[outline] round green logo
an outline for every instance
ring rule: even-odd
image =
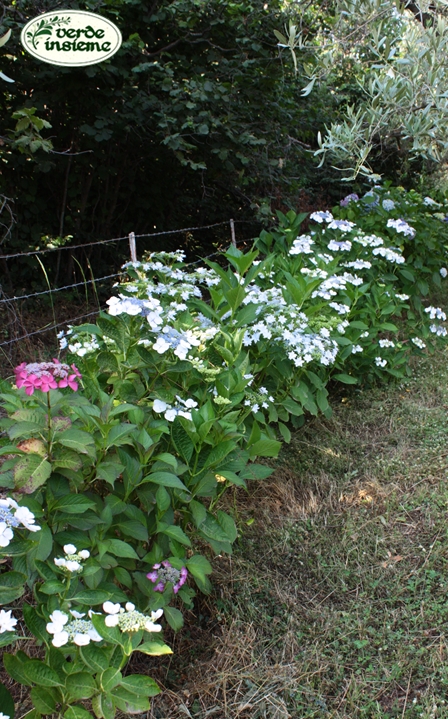
[[[120,30],[109,20],[102,16],[88,12],[76,10],[57,10],[59,11],[45,13],[27,23],[21,32],[21,42],[25,49],[36,58],[44,62],[59,66],[80,67],[99,63],[113,56],[121,46],[122,38]]]

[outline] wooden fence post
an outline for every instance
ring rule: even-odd
[[[137,263],[136,243],[135,238],[135,234],[136,233],[133,232],[129,233],[129,240],[130,252],[131,262]]]
[[[235,230],[234,224],[234,220],[230,218],[231,241],[231,244],[236,247]]]

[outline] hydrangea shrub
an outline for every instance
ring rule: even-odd
[[[96,323],[73,327],[60,336],[61,350],[69,352],[69,362],[22,363],[15,371],[15,386],[2,392],[4,438],[0,440],[0,556],[6,559],[0,584],[0,646],[27,641],[18,635],[16,610],[7,607],[31,588],[34,601],[21,607],[26,630],[42,644],[42,659],[30,659],[22,649],[5,655],[5,667],[14,680],[30,687],[35,719],[54,714],[65,719],[113,719],[117,710],[129,713],[145,712],[158,687],[150,677],[122,673],[134,650],[155,656],[171,652],[161,638],[164,622],[176,630],[182,626],[182,609],[192,607],[196,589],[209,592],[210,553],[230,552],[239,532],[233,517],[222,509],[219,500],[227,488],[267,478],[273,471],[256,459],[277,457],[282,441],[290,441],[292,427],[300,427],[308,414],[330,414],[327,386],[330,380],[351,383],[407,373],[409,356],[445,339],[446,313],[428,299],[431,286],[438,290],[447,274],[446,244],[448,233],[443,207],[412,192],[378,187],[362,198],[352,193],[331,211],[311,213],[306,231],[301,231],[305,215],[279,213],[278,228],[262,233],[248,253],[232,247],[217,261],[198,266],[185,266],[182,253],[159,253],[123,267],[123,279]]]

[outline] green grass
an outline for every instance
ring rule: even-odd
[[[254,484],[248,495],[238,491],[240,538],[233,557],[215,559],[216,595],[202,605],[212,614],[191,658],[192,643],[178,639],[178,652],[171,665],[171,690],[154,703],[152,717],[206,717],[250,719],[433,719],[448,717],[448,575],[447,509],[448,505],[448,389],[447,352],[419,360],[414,377],[393,387],[353,391],[337,399],[332,419],[315,419],[296,434],[277,462],[275,475],[263,483]]]

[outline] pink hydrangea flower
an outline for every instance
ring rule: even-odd
[[[31,363],[27,364],[24,362],[15,368],[16,382],[17,388],[24,388],[27,395],[31,396],[37,388],[43,392],[47,392],[51,389],[70,387],[75,392],[78,388],[78,384],[77,379],[82,377],[79,371],[74,365],[69,366],[60,362],[56,358],[51,362]]]
[[[179,570],[173,567],[168,560],[165,560],[161,563],[157,563],[152,567],[153,571],[147,574],[147,578],[156,585],[153,587],[154,591],[158,591],[163,592],[167,583],[170,582],[173,584],[173,590],[176,594],[186,581],[188,574],[186,567],[183,567]]]

